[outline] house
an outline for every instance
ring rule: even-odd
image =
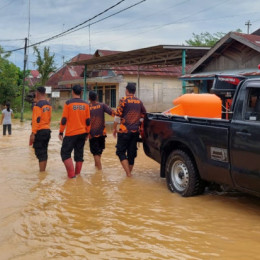
[[[38,82],[39,84],[41,76],[38,70],[30,70],[30,73],[29,74],[25,79],[29,87],[34,87]]]
[[[189,72],[191,66],[207,52],[209,48],[205,48],[184,46],[165,46],[161,45],[127,52],[123,52],[104,50],[97,50],[92,57],[86,55],[86,59],[82,59],[75,57],[65,66],[52,75],[47,84],[53,87],[56,91],[60,91],[59,105],[62,105],[63,102],[70,97],[71,88],[75,84],[79,84],[86,89],[84,98],[87,99],[86,92],[91,89],[96,90],[98,94],[99,101],[105,103],[114,108],[117,106],[120,98],[125,95],[125,87],[128,82],[137,82],[137,91],[136,95],[143,101],[148,111],[152,111],[156,112],[165,110],[172,106],[172,100],[182,94],[183,89],[182,82],[178,79],[185,71]],[[187,64],[183,69],[183,57],[187,57]]]
[[[194,86],[195,92],[202,93],[210,92],[214,78],[216,74],[235,74],[250,77],[255,77],[260,75],[260,70],[257,68],[260,63],[260,30],[258,30],[251,34],[244,34],[236,32],[230,32],[217,42],[192,68],[190,74],[183,75],[179,78],[190,83],[189,84]]]
[[[47,82],[46,81],[46,86],[51,86],[52,88],[52,92],[57,93],[58,93],[57,97],[53,97],[52,103],[56,106],[63,106],[67,99],[68,100],[71,96],[71,92],[72,86],[76,84],[80,84],[83,85],[82,82],[83,75],[84,71],[84,66],[73,66],[65,64],[64,65],[51,75]],[[86,54],[79,54],[70,60],[72,61],[70,62],[77,62],[81,60],[84,60],[92,58],[92,55]]]

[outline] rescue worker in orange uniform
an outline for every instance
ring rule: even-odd
[[[118,156],[127,176],[130,177],[133,175],[131,173],[133,169],[135,157],[137,156],[137,142],[139,138],[139,132],[140,122],[146,112],[146,110],[141,100],[135,97],[136,87],[136,83],[129,82],[126,87],[126,96],[120,99],[120,101],[116,111],[114,123],[114,127],[113,134],[115,138],[117,134],[116,156]],[[118,123],[120,125],[119,132],[117,129]]]
[[[105,113],[109,114],[114,116],[114,112],[110,107],[103,103],[97,102],[97,96],[96,92],[90,90],[89,94],[89,98],[90,104],[89,103],[90,111],[91,127],[89,140],[90,150],[93,155],[95,163],[95,165],[99,171],[100,170],[102,169],[101,158],[102,153],[105,148],[106,129],[105,126]]]
[[[84,148],[85,142],[88,137],[90,130],[90,114],[89,105],[83,100],[81,98],[82,87],[79,85],[75,85],[72,89],[72,98],[65,103],[62,116],[61,123],[60,121],[59,139],[62,140],[61,155],[62,160],[66,168],[67,172],[69,178],[75,178],[79,174],[80,174],[83,162]],[[71,154],[74,149],[75,170],[72,160]],[[65,137],[63,139],[63,134],[66,127]]]
[[[41,172],[45,171],[47,163],[48,155],[48,145],[51,135],[50,125],[51,119],[52,108],[50,104],[46,99],[45,91],[46,92],[45,87],[41,86],[37,88],[36,95],[36,104],[33,108],[32,119],[32,132],[30,136],[29,144],[32,145],[35,150],[35,154],[39,161],[39,167]]]

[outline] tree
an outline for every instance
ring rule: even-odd
[[[204,46],[211,47],[215,45],[218,41],[226,35],[226,33],[220,32],[215,33],[211,34],[208,32],[204,32],[206,33],[194,34],[196,33],[191,34],[193,35],[192,39],[186,40],[186,43],[191,46]],[[242,30],[241,29],[237,29],[236,32],[242,32]]]
[[[12,101],[16,98],[15,97],[19,95],[20,90],[18,85],[19,75],[19,71],[20,69],[6,59],[10,56],[10,54],[6,54],[1,46],[0,47],[0,104],[4,104],[8,101]]]
[[[54,60],[55,54],[51,55],[50,56],[50,52],[49,47],[44,47],[43,56],[42,58],[40,51],[36,46],[34,46],[34,52],[36,56],[36,60],[33,64],[37,66],[37,69],[39,72],[41,76],[41,79],[40,84],[44,86],[46,83],[49,77],[50,73],[57,69],[56,68],[54,64]]]
[[[226,33],[219,32],[212,34],[208,33],[210,32],[207,32],[198,34],[193,33],[192,35],[193,35],[192,39],[186,40],[186,43],[191,46],[204,46],[211,47],[215,45],[217,41],[219,41],[225,34]]]

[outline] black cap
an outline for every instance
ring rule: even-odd
[[[73,91],[76,95],[80,95],[82,91],[82,87],[79,85],[74,85],[72,89]]]
[[[132,82],[128,82],[126,88],[129,92],[129,93],[134,94],[136,90],[136,83]]]

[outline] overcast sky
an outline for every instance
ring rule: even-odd
[[[40,50],[49,45],[51,53],[55,53],[56,67],[61,67],[63,59],[67,61],[79,53],[88,53],[92,54],[98,49],[125,51],[148,47],[163,44],[169,44],[173,45],[186,44],[185,41],[192,38],[192,33],[199,34],[205,32],[213,34],[219,32],[226,33],[240,29],[247,34],[247,27],[245,23],[250,19],[250,34],[260,27],[260,1],[256,0],[180,0],[147,0],[127,10],[119,12],[142,0],[125,0],[114,8],[90,21],[90,23],[98,22],[88,27],[89,23],[84,24],[86,27],[78,31],[48,42],[39,45]],[[24,46],[24,38],[29,36],[30,44],[36,43],[63,32],[97,15],[120,1],[120,0],[6,0],[0,0],[0,45],[6,50],[10,50]],[[23,50],[14,52],[9,59],[22,69],[23,59]],[[30,47],[28,68],[33,69],[34,54]],[[111,15],[111,17],[99,22],[96,21]]]

